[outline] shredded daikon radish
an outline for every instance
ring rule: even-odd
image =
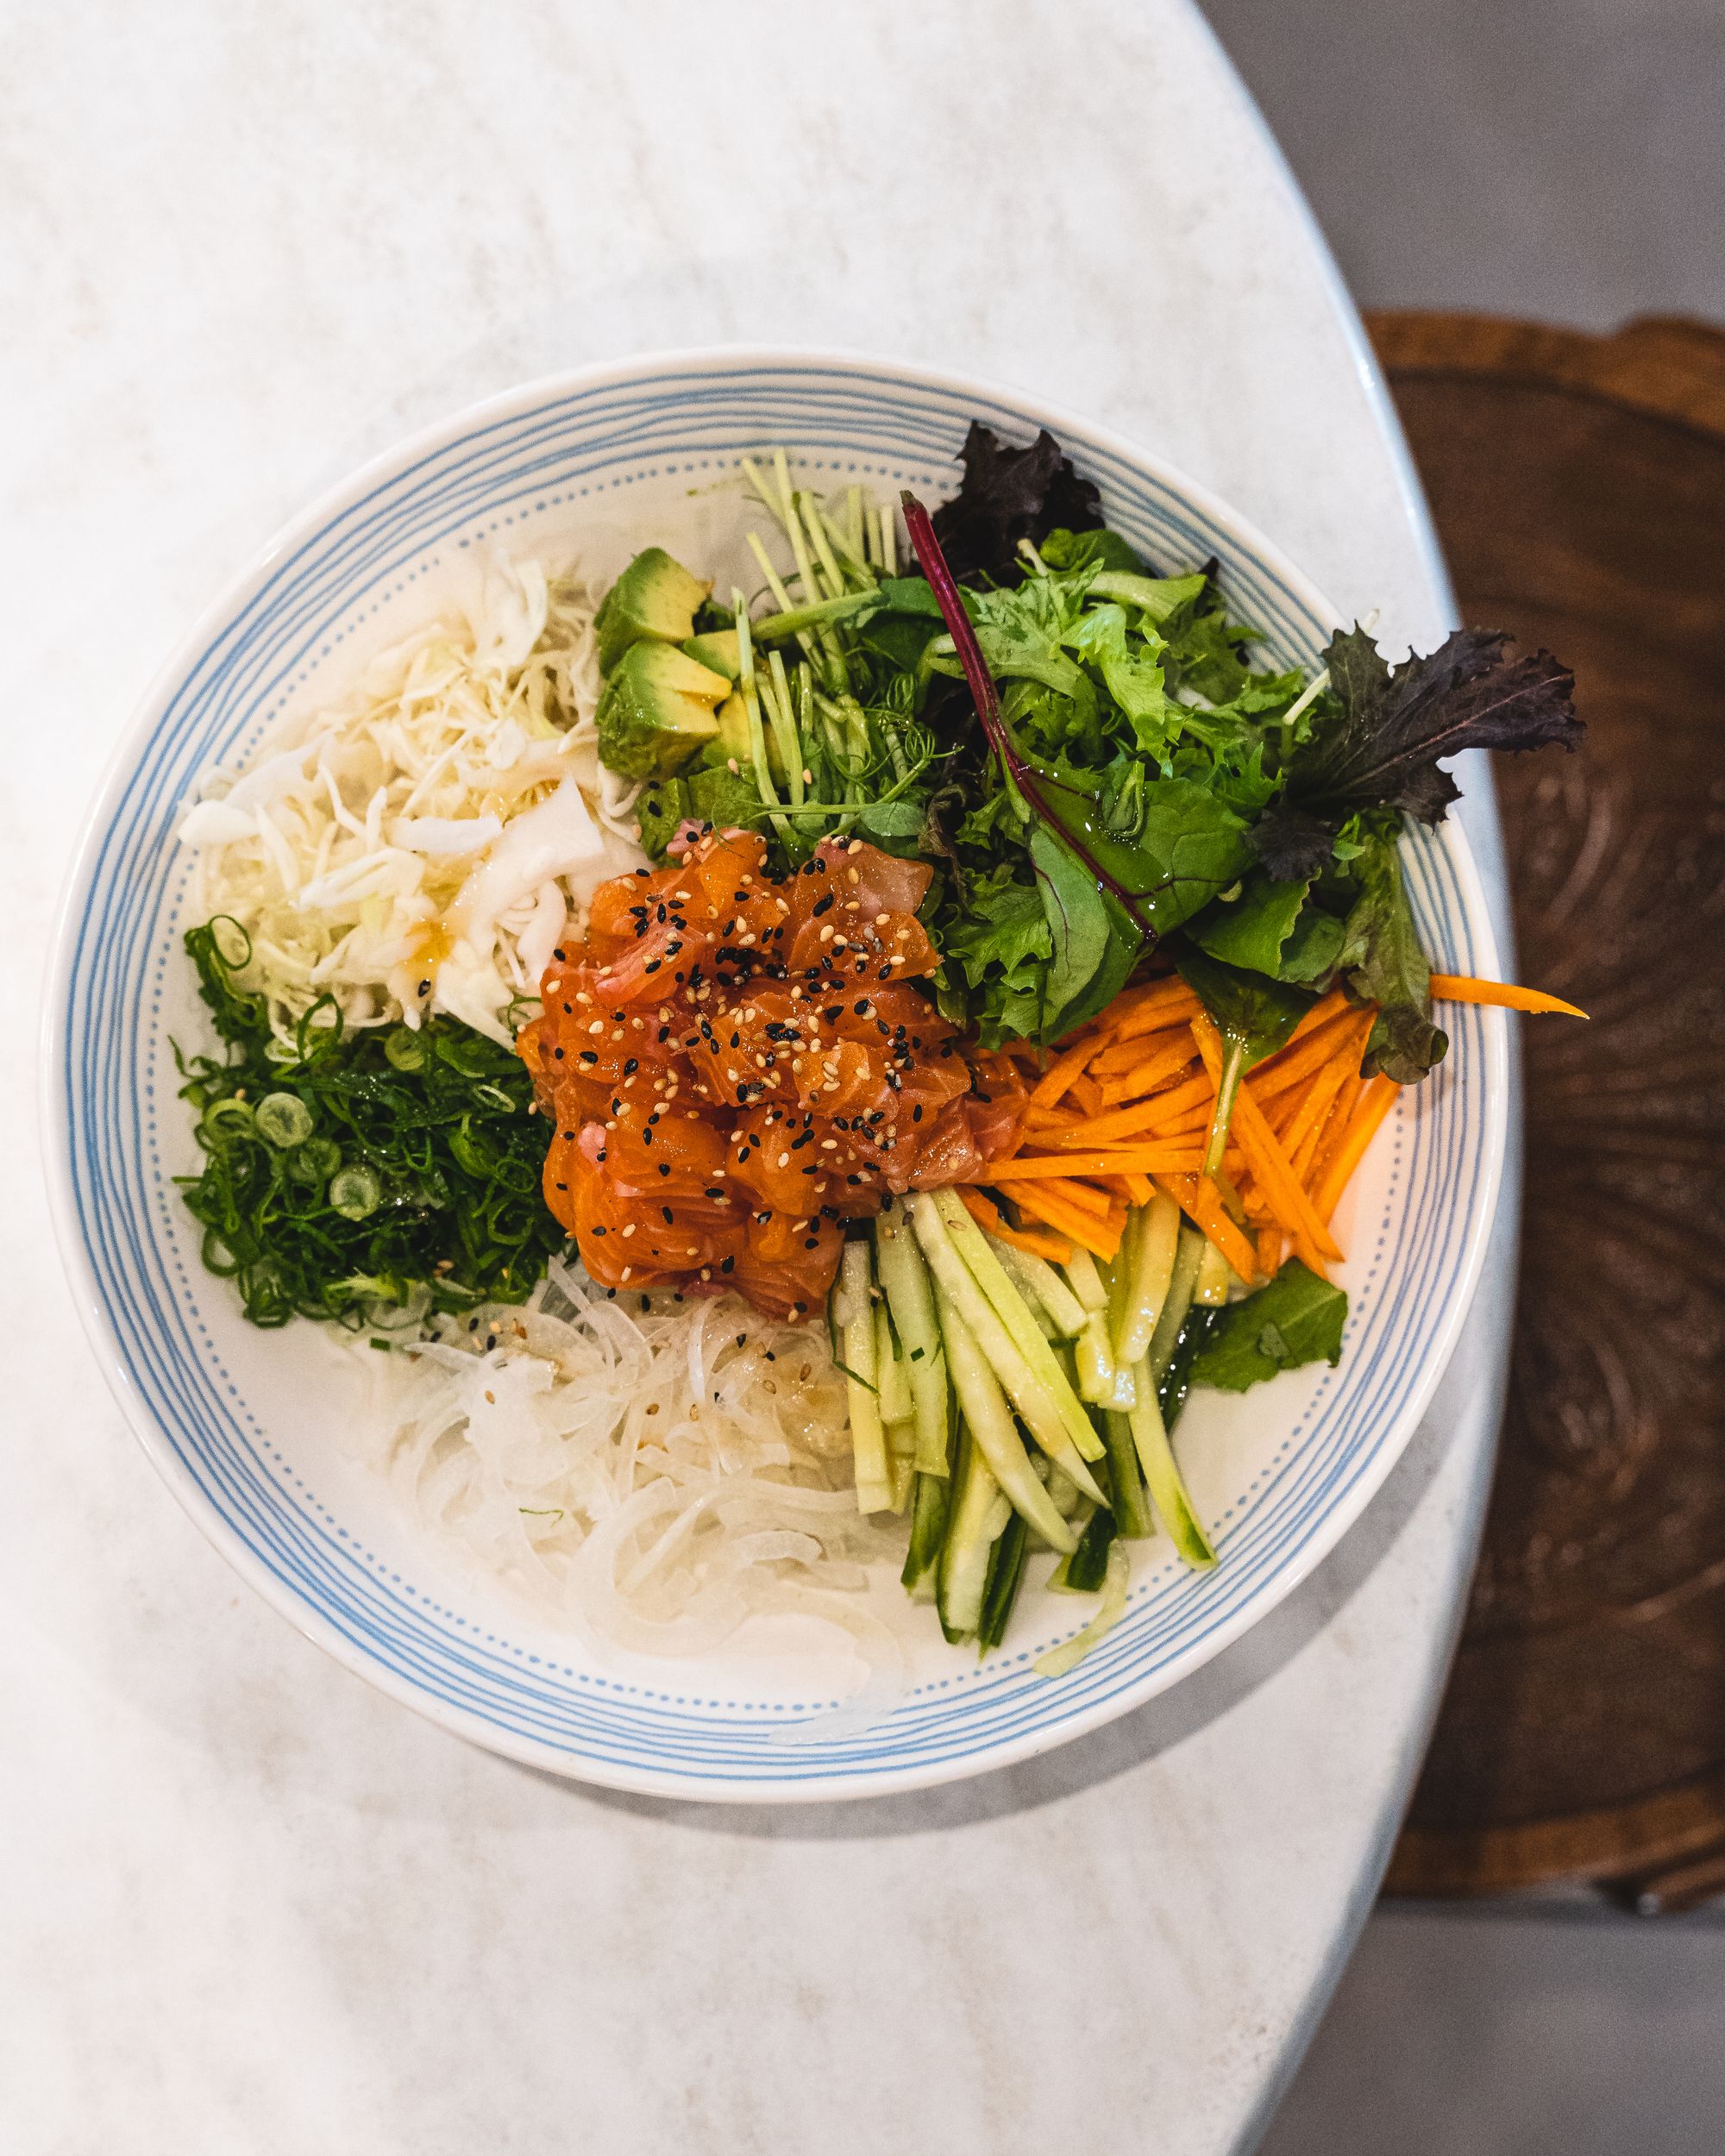
[[[347,1025],[363,1026],[446,1012],[507,1044],[511,1006],[518,1019],[574,914],[577,929],[598,884],[644,864],[631,812],[634,793],[599,766],[594,718],[599,685],[589,596],[576,581],[549,579],[536,561],[489,572],[468,614],[436,620],[375,659],[347,699],[294,724],[247,769],[208,771],[179,834],[198,854],[194,907],[199,918],[231,917],[251,943],[237,985],[261,991],[283,1035],[322,997],[332,998]]]
[[[856,1511],[844,1387],[822,1329],[763,1318],[735,1296],[681,1303],[668,1294],[609,1297],[580,1271],[557,1262],[525,1307],[493,1306],[474,1320],[444,1320],[436,1338],[390,1355],[380,1461],[414,1517],[440,1537],[452,1539],[538,1610],[624,1649],[673,1657],[704,1653],[722,1644],[752,1614],[815,1614],[844,1628],[878,1681],[898,1651],[891,1633],[859,1603],[871,1560],[902,1558],[903,1532]]]

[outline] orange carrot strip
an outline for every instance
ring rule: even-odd
[[[1073,1256],[1074,1244],[1071,1238],[1051,1230],[1035,1231],[1013,1226],[1002,1219],[999,1228],[991,1232],[1000,1241],[1027,1254],[1041,1257],[1052,1263],[1065,1264]]]
[[[1090,1119],[1083,1115],[1065,1111],[1032,1107],[1026,1113],[1026,1130],[1031,1132],[1055,1132],[1082,1131],[1088,1127]]]
[[[1063,1152],[1021,1156],[994,1163],[973,1178],[982,1184],[1051,1177],[1062,1179],[1143,1172],[1184,1172],[1198,1156],[1191,1144],[1163,1144],[1124,1147],[1116,1151]]]
[[[1071,1082],[1084,1069],[1094,1050],[1095,1043],[1088,1037],[1063,1050],[1032,1090],[1030,1097],[1032,1105],[1039,1107],[1054,1107],[1062,1100]]]
[[[1195,1104],[1182,1114],[1154,1125],[1148,1136],[1157,1141],[1166,1141],[1207,1131],[1211,1118],[1214,1099],[1214,1089],[1212,1086],[1204,1100]]]
[[[1093,1116],[1100,1112],[1103,1105],[1101,1088],[1095,1080],[1081,1072],[1071,1080],[1069,1090],[1070,1098],[1086,1116]]]
[[[1306,1179],[1308,1189],[1314,1194],[1343,1139],[1358,1100],[1364,1091],[1365,1081],[1352,1070],[1342,1084],[1324,1127],[1322,1138]]]
[[[1106,1081],[1128,1073],[1165,1051],[1169,1045],[1182,1037],[1192,1013],[1183,1012],[1168,1023],[1160,1023],[1150,1032],[1118,1037],[1094,1056],[1088,1068],[1092,1075]]]
[[[1286,1047],[1276,1056],[1254,1068],[1246,1079],[1262,1106],[1319,1070],[1333,1056],[1345,1052],[1357,1041],[1361,1050],[1376,1014],[1375,1010],[1346,1012],[1312,1032],[1299,1045]]]
[[[963,1185],[957,1187],[958,1196],[975,1223],[986,1232],[994,1233],[1001,1224],[1001,1215],[994,1203],[981,1192]]]
[[[1151,1142],[1145,1133],[1159,1129],[1168,1112],[1162,1100],[1152,1100],[1095,1118],[1071,1119],[1058,1133],[1051,1131],[1039,1144],[1089,1149],[1121,1144],[1138,1144]]]
[[[1262,1190],[1297,1242],[1305,1244],[1326,1257],[1335,1260],[1342,1255],[1281,1147],[1256,1102],[1242,1089],[1236,1104],[1234,1125],[1242,1150]]]
[[[1174,1127],[1183,1127],[1181,1121],[1191,1110],[1201,1110],[1201,1123],[1207,1123],[1215,1094],[1214,1084],[1206,1072],[1201,1072],[1191,1079],[1157,1097],[1162,1118],[1152,1128],[1158,1135]]]
[[[1061,1203],[1097,1218],[1105,1218],[1113,1210],[1114,1202],[1107,1193],[1087,1181],[1073,1178],[1054,1177],[1038,1180],[1036,1187]],[[1015,1199],[1023,1185],[1016,1181],[1010,1181],[1003,1188],[1005,1194]]]
[[[1202,1007],[1199,999],[1178,977],[1165,991],[1151,998],[1148,993],[1132,1007],[1119,1014],[1115,1037],[1120,1040],[1157,1030]]]
[[[979,1226],[992,1236],[1015,1247],[1047,1258],[1055,1263],[1065,1263],[1071,1256],[1070,1243],[1057,1236],[1027,1232],[1010,1226],[993,1202],[979,1191],[959,1185],[957,1194]]]
[[[1333,1058],[1316,1073],[1284,1129],[1276,1133],[1297,1180],[1304,1186],[1316,1146],[1331,1107],[1349,1072],[1349,1062],[1339,1056]]]
[[[1258,1269],[1265,1281],[1273,1280],[1280,1269],[1283,1238],[1280,1226],[1267,1225],[1260,1228],[1257,1239]]]
[[[1312,1201],[1320,1219],[1327,1224],[1371,1140],[1394,1102],[1399,1089],[1393,1081],[1380,1075],[1365,1086],[1343,1138]]]
[[[1434,1000],[1511,1008],[1532,1014],[1564,1014],[1585,1018],[1589,1014],[1574,1006],[1546,993],[1474,977],[1435,974],[1431,975],[1430,993]]]
[[[1138,1171],[1128,1171],[1119,1179],[1126,1185],[1127,1194],[1132,1204],[1141,1206],[1150,1204],[1154,1195],[1153,1187],[1147,1175]]]
[[[1155,1176],[1157,1188],[1175,1200],[1214,1244],[1242,1280],[1250,1282],[1257,1269],[1253,1244],[1226,1213],[1214,1183],[1195,1174]]]
[[[1022,1211],[1041,1219],[1090,1253],[1110,1260],[1117,1254],[1123,1229],[1112,1228],[1095,1215],[1049,1196],[1046,1188],[1030,1187],[1013,1193],[1013,1200]]]
[[[1312,1032],[1338,1016],[1352,1008],[1343,990],[1338,987],[1330,989],[1295,1026],[1283,1049],[1302,1042]]]
[[[1182,1034],[1155,1056],[1140,1062],[1118,1076],[1103,1076],[1101,1087],[1103,1105],[1114,1105],[1153,1094],[1180,1079],[1192,1061],[1189,1043]]]
[[[1237,1094],[1228,1137],[1238,1144],[1265,1200],[1295,1241],[1296,1252],[1310,1269],[1323,1275],[1323,1258],[1341,1257],[1313,1212],[1308,1194],[1295,1178],[1261,1108],[1243,1085]],[[1220,1034],[1207,1013],[1193,1020],[1192,1028],[1213,1082],[1220,1085],[1225,1050]],[[1214,1138],[1214,1108],[1203,1153],[1208,1160]]]

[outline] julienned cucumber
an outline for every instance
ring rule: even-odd
[[[918,1472],[913,1487],[910,1542],[900,1583],[910,1591],[918,1589],[938,1558],[946,1533],[951,1496],[950,1474],[935,1475]]]
[[[1113,1514],[1120,1534],[1132,1539],[1146,1538],[1154,1532],[1154,1520],[1136,1450],[1129,1412],[1110,1410],[1106,1416]]]
[[[945,1293],[944,1282],[937,1269],[937,1306],[958,1403],[971,1438],[1006,1498],[1055,1549],[1064,1551],[1075,1546],[1076,1539],[1039,1479],[1017,1431],[1000,1382],[966,1321]]]
[[[1129,1233],[1120,1260],[1121,1294],[1113,1343],[1115,1357],[1121,1364],[1134,1364],[1147,1353],[1172,1282],[1181,1222],[1180,1210],[1175,1200],[1159,1191],[1148,1207],[1137,1210],[1129,1221]]]
[[[938,1564],[937,1606],[943,1630],[949,1641],[957,1643],[975,1635],[981,1621],[993,1545],[1013,1514],[969,1430],[961,1433],[956,1486],[945,1539]]]
[[[925,1206],[932,1206],[958,1255],[1028,1366],[1034,1381],[1049,1395],[1076,1450],[1082,1459],[1101,1459],[1104,1450],[1091,1420],[1019,1294],[955,1191],[944,1190],[932,1199],[919,1196],[916,1204],[919,1235]],[[1081,1472],[1071,1476],[1089,1495],[1100,1500],[1101,1491]],[[1061,1457],[1052,1447],[1044,1446],[1054,1457]]]
[[[1190,1221],[1181,1221],[1170,1279],[1148,1349],[1147,1357],[1151,1377],[1158,1381],[1169,1365],[1179,1335],[1191,1306],[1208,1239]]]
[[[1170,1445],[1146,1364],[1138,1365],[1138,1402],[1129,1415],[1132,1434],[1152,1504],[1183,1560],[1195,1568],[1205,1569],[1216,1564],[1216,1554],[1195,1511]]]
[[[1059,1333],[1070,1338],[1082,1332],[1088,1314],[1056,1268],[1042,1258],[1019,1250],[991,1236],[988,1243],[1005,1271],[1025,1296],[1038,1303]]]
[[[894,1200],[881,1215],[874,1228],[878,1272],[906,1363],[917,1430],[916,1463],[918,1473],[941,1477],[950,1475],[949,1380],[927,1269],[903,1205]]]
[[[985,1583],[982,1606],[977,1627],[978,1651],[985,1652],[1000,1644],[1023,1576],[1028,1541],[1028,1531],[1024,1518],[1014,1513],[994,1545]],[[1075,1551],[1070,1561],[1076,1561],[1079,1552]]]
[[[912,1212],[918,1238],[934,1277],[949,1364],[956,1377],[956,1350],[947,1316],[949,1310],[962,1319],[967,1339],[998,1391],[1002,1386],[1038,1444],[1087,1495],[1101,1502],[1104,1496],[1077,1451],[1055,1397],[1036,1375],[956,1247],[934,1200],[921,1193],[913,1201]],[[1051,1351],[1024,1313],[1023,1322],[1041,1351],[1051,1357]],[[1059,1384],[1070,1395],[1063,1375]]]
[[[876,1383],[876,1331],[872,1300],[873,1287],[868,1244],[854,1239],[844,1246],[832,1317],[846,1376],[858,1507],[862,1513],[894,1509],[892,1478]]]

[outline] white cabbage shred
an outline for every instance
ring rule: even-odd
[[[359,1027],[446,1012],[507,1045],[510,1007],[531,996],[573,914],[577,928],[599,883],[644,864],[630,812],[634,795],[599,765],[593,720],[599,686],[589,595],[574,580],[553,580],[531,559],[489,572],[470,611],[435,621],[373,660],[349,698],[300,720],[249,769],[208,771],[178,835],[197,854],[196,918],[230,917],[251,942],[239,984],[266,994],[276,1029],[285,1035],[320,998],[332,998],[347,1025]]]
[[[843,1626],[878,1679],[900,1656],[894,1635],[863,1605],[869,1562],[902,1557],[902,1532],[856,1511],[844,1382],[820,1329],[763,1318],[735,1296],[678,1303],[668,1294],[610,1298],[579,1269],[555,1262],[529,1303],[442,1322],[436,1338],[391,1354],[381,1373],[387,1392],[380,1461],[413,1517],[438,1537],[454,1541],[543,1614],[630,1651],[675,1656],[702,1654],[724,1643],[750,1615],[814,1614]]]

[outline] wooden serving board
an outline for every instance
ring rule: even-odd
[[[1527,1171],[1519,1310],[1502,1456],[1465,1630],[1433,1745],[1388,1877],[1389,1891],[1424,1895],[1498,1893],[1565,1877],[1607,1883],[1647,1908],[1682,1906],[1725,1889],[1725,334],[1690,322],[1643,320],[1608,338],[1474,317],[1386,313],[1370,322],[1430,498],[1465,620],[1552,648],[1574,666],[1589,740],[1575,757],[1499,758],[1498,777],[1515,906],[1519,977],[1581,1004],[1592,1022],[1526,1021]]]

